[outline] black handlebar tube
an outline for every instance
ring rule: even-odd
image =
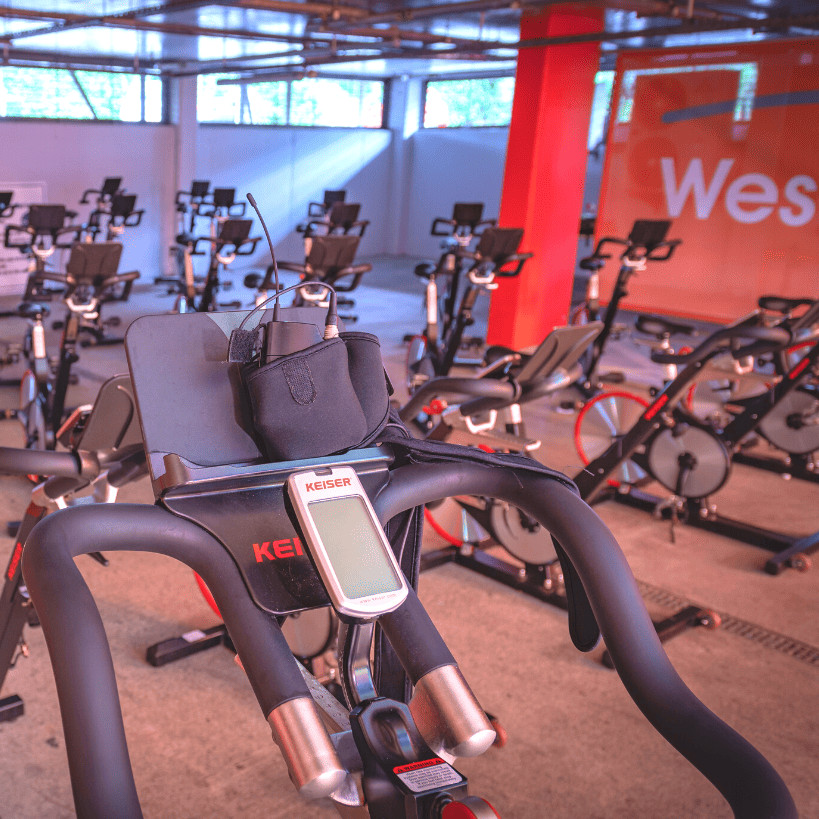
[[[25,475],[46,475],[56,477],[76,478],[81,475],[81,462],[76,453],[4,447],[0,447],[0,474]]]
[[[508,469],[462,464],[413,465],[393,470],[389,482],[373,503],[382,523],[417,505],[456,495],[490,495],[510,502],[539,521],[562,545],[581,578],[616,669],[632,699],[658,732],[713,783],[732,807],[735,816],[744,819],[796,819],[797,813],[791,796],[780,776],[758,751],[701,703],[682,681],[665,654],[625,558],[610,532],[594,512],[568,488],[549,478],[524,474]]]
[[[50,515],[30,535],[23,554],[23,573],[29,593],[42,623],[57,684],[75,802],[79,817],[130,819],[141,815],[128,753],[112,660],[100,615],[88,588],[72,558],[95,551],[147,551],[174,557],[197,571],[211,590],[265,717],[277,706],[292,699],[310,695],[276,620],[255,606],[233,560],[223,546],[205,530],[158,507],[132,504],[106,504],[69,508]]]
[[[509,382],[485,378],[449,377],[444,376],[430,380],[421,386],[410,399],[399,411],[399,415],[404,422],[408,422],[414,419],[428,402],[437,397],[456,398],[487,398],[504,402],[504,406],[513,400],[515,393],[515,387]]]

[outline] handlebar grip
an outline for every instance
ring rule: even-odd
[[[7,225],[5,229],[4,240],[4,247],[18,249],[24,251],[32,245],[33,241],[33,236],[32,232],[29,228],[16,225]],[[11,240],[11,237],[14,232],[25,234],[26,238],[25,242],[16,243]]]
[[[439,217],[434,219],[431,230],[431,235],[436,236],[447,236],[451,235],[452,231],[438,231],[438,225],[446,225],[453,229],[456,223],[452,219],[448,219],[441,217]]]
[[[261,238],[260,236],[246,239],[235,246],[235,253],[240,256],[251,255],[255,252],[256,247]],[[224,244],[232,244],[228,242]]]
[[[130,271],[123,273],[114,275],[103,280],[98,289],[99,290],[121,283],[132,282],[140,277],[140,273],[137,271]]]
[[[789,331],[780,327],[742,326],[730,327],[716,331],[691,352],[683,354],[666,352],[659,350],[651,351],[650,358],[654,363],[684,365],[703,359],[723,344],[744,338],[751,339],[749,343],[731,350],[732,357],[741,358],[749,355],[753,356],[777,350],[787,346],[792,337]]]
[[[0,474],[21,475],[43,475],[53,477],[75,478],[81,474],[81,467],[79,459],[72,452],[58,452],[47,450],[41,450],[0,447]]]
[[[651,248],[646,255],[646,260],[651,261],[665,261],[670,259],[676,249],[682,242],[682,240],[677,239],[665,241]],[[655,252],[663,249],[667,251],[661,255],[655,255]]]
[[[784,327],[758,328],[748,328],[759,332],[750,335],[758,336],[752,341],[732,351],[732,355],[736,360],[748,356],[755,356],[781,349],[787,346],[792,340],[792,334]]]

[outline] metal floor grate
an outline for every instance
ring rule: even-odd
[[[810,665],[819,666],[819,648],[723,612],[716,612],[721,619],[721,630],[744,638]],[[666,590],[638,580],[638,586],[644,599],[658,605],[670,608],[681,608],[693,602]]]

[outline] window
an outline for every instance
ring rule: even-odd
[[[508,77],[430,81],[426,84],[423,127],[427,128],[485,126],[505,126],[510,123],[514,90],[514,77]]]
[[[378,128],[382,127],[383,111],[383,83],[375,81],[343,80],[314,78],[299,80],[291,85],[291,95],[290,124],[328,126]]]
[[[589,133],[587,146],[590,151],[605,141],[614,81],[614,71],[598,71],[595,76],[595,82],[591,113]]]
[[[380,81],[310,78],[298,80],[240,84],[219,84],[220,80],[233,79],[238,75],[212,74],[199,76],[197,88],[197,115],[198,122],[328,127],[381,128],[383,123],[384,83]]]
[[[105,72],[3,66],[0,70],[0,116],[13,117],[120,121],[129,122],[161,122],[163,118],[163,82],[158,76]]]

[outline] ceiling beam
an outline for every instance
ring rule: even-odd
[[[369,11],[365,8],[330,2],[315,2],[315,0],[307,0],[303,2],[296,0],[216,0],[215,4],[235,8],[239,8],[287,13],[332,20],[339,20],[346,19],[357,20],[369,16]]]
[[[122,15],[112,15],[98,16],[69,13],[48,12],[24,9],[0,8],[0,18],[9,18],[37,20],[60,20],[56,24],[46,27],[29,29],[25,31],[7,35],[1,39],[11,42],[29,37],[61,32],[66,30],[86,27],[101,26],[191,36],[231,37],[261,41],[296,42],[307,42],[312,38],[303,36],[274,34],[264,32],[225,28],[217,28],[170,22],[153,22],[140,19],[136,16]],[[154,10],[142,9],[144,13],[157,14],[156,7],[150,7]],[[197,5],[207,4],[202,0],[197,0]]]

